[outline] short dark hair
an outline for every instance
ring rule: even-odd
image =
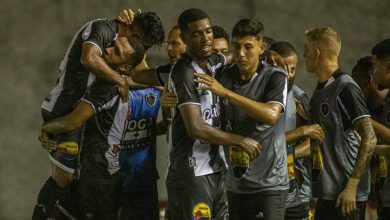
[[[144,47],[139,39],[133,37],[129,37],[127,38],[129,43],[134,50],[134,53],[131,54],[132,59],[132,63],[129,63],[133,68],[137,66],[140,62],[141,63],[145,55],[145,51]]]
[[[386,39],[376,44],[371,51],[371,54],[376,56],[379,59],[390,58],[390,39]]]
[[[352,77],[357,84],[361,87],[362,87],[368,84],[370,80],[371,71],[370,73],[370,71],[373,65],[371,56],[365,56],[357,61],[356,65],[353,67],[352,72]]]
[[[152,40],[153,44],[153,45],[157,45],[160,46],[164,43],[165,37],[164,29],[161,20],[157,15],[156,13],[152,12],[143,12],[138,15],[134,17],[134,19],[133,24],[140,28],[147,36],[148,38]]]
[[[213,25],[215,26],[212,26],[213,33],[214,35],[214,39],[220,38],[224,38],[229,44],[230,39],[229,35],[226,31],[226,30],[219,26]]]
[[[238,21],[233,28],[232,35],[232,37],[238,37],[253,36],[257,38],[257,40],[261,40],[263,38],[263,34],[264,28],[263,24],[259,21],[255,19],[242,19]]]
[[[187,9],[181,13],[178,19],[178,24],[180,28],[181,31],[184,32],[188,30],[188,24],[193,22],[196,21],[206,19],[210,19],[206,12],[203,11],[203,10],[196,8],[191,8]]]
[[[272,50],[276,52],[281,56],[285,58],[290,56],[297,55],[296,49],[289,43],[288,42],[280,41],[272,44],[269,48],[269,50]]]
[[[263,42],[265,45],[266,49],[269,49],[272,44],[277,42],[275,39],[267,36],[263,36]]]

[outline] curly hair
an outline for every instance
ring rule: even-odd
[[[376,56],[379,60],[380,59],[390,58],[390,39],[386,39],[376,44],[373,49],[372,48],[371,54]]]
[[[153,45],[158,45],[159,47],[164,43],[165,35],[164,29],[161,20],[157,15],[156,13],[152,12],[143,12],[134,18],[133,24],[140,28],[147,37],[148,38],[152,41]]]

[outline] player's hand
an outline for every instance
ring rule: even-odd
[[[124,78],[123,84],[118,86],[118,92],[120,96],[122,101],[124,102],[128,102],[129,96],[128,98],[129,92],[129,83],[127,79],[126,78],[128,77]]]
[[[337,199],[336,206],[336,208],[340,207],[342,214],[345,216],[352,213],[356,208],[356,189],[359,181],[358,179],[350,178],[348,181],[347,185],[344,189],[339,195]]]
[[[141,9],[139,9],[135,12],[134,12],[130,9],[125,9],[127,10],[123,10],[119,16],[117,17],[117,21],[118,20],[122,23],[127,24],[125,25],[130,25],[133,21],[135,16],[136,16],[141,13]]]
[[[228,90],[220,84],[217,80],[210,76],[206,74],[202,73],[195,73],[194,76],[198,78],[194,79],[194,82],[199,83],[199,87],[196,89],[201,90],[209,90],[215,94],[216,95],[221,97],[226,98],[226,94],[227,94],[229,90]]]
[[[253,139],[249,138],[243,138],[239,144],[239,145],[248,155],[250,160],[252,160],[259,156],[262,150],[262,145],[261,147],[260,143]]]
[[[291,71],[291,70],[285,59],[280,55],[276,52],[271,50],[266,50],[263,54],[267,59],[267,63],[271,65],[272,66],[279,67],[285,70],[286,74],[290,73]]]
[[[41,128],[39,132],[38,140],[41,142],[42,149],[43,147],[46,151],[50,152],[56,149],[57,147],[57,142],[53,140],[51,140],[48,133]]]
[[[166,84],[163,88],[162,94],[160,98],[160,103],[161,107],[168,108],[172,107],[176,107],[177,103],[177,98],[175,94],[174,93],[170,93],[167,87],[167,85]]]
[[[312,125],[307,125],[299,127],[302,129],[302,135],[308,137],[308,138],[317,140],[321,142],[323,142],[325,135],[321,127],[319,124],[310,124]]]

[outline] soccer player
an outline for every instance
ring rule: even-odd
[[[286,110],[286,136],[288,167],[288,172],[290,180],[290,186],[289,193],[287,197],[285,220],[292,219],[300,220],[309,218],[309,205],[311,194],[311,180],[307,169],[303,162],[303,157],[310,155],[310,138],[321,141],[323,140],[324,134],[321,128],[318,124],[310,125],[303,125],[302,123],[304,116],[300,116],[297,111],[297,103],[301,105],[305,111],[305,115],[307,114],[309,103],[309,98],[305,92],[294,83],[298,59],[297,53],[294,47],[289,42],[276,42],[270,46],[270,49],[276,52],[284,58],[289,66],[288,79],[288,92]]]
[[[318,83],[310,102],[310,117],[313,123],[320,124],[325,133],[325,141],[318,146],[323,162],[318,179],[319,192],[317,206],[315,212],[315,219],[359,219],[364,217],[365,209],[365,201],[367,201],[369,190],[369,173],[367,168],[376,143],[376,138],[370,120],[370,116],[360,89],[349,75],[341,71],[338,64],[338,57],[341,46],[341,39],[339,34],[333,29],[329,27],[323,27],[310,30],[306,32],[306,37],[304,58],[307,72],[316,74]],[[355,135],[355,131],[361,136],[360,144]]]
[[[58,79],[56,85],[44,101],[42,105],[42,115],[44,122],[67,114],[71,112],[75,104],[85,92],[86,88],[94,81],[96,77],[118,84],[119,91],[123,99],[127,101],[128,95],[128,84],[126,80],[106,63],[102,57],[105,49],[111,45],[118,55],[122,53],[115,44],[114,40],[118,37],[135,36],[141,39],[144,46],[149,47],[155,44],[161,45],[164,39],[164,34],[161,22],[155,13],[142,13],[136,16],[132,25],[126,26],[115,20],[100,19],[89,22],[82,27],[75,35],[60,66],[60,74]],[[52,162],[52,176],[46,182],[39,193],[36,206],[34,210],[33,219],[48,218],[44,216],[50,215],[57,200],[61,200],[62,196],[67,193],[69,185],[72,182],[77,158],[74,153],[78,151],[78,131],[71,134],[56,138],[58,138],[59,145],[58,149],[50,149],[50,158]],[[67,153],[69,149],[72,153]],[[148,33],[147,37],[144,33]]]
[[[77,219],[91,218],[98,219],[116,219],[117,212],[117,208],[115,191],[118,166],[116,153],[124,125],[126,115],[128,111],[128,104],[120,99],[115,84],[102,80],[97,79],[72,112],[62,117],[57,118],[44,123],[42,126],[42,131],[53,135],[66,134],[72,132],[78,129],[90,118],[94,116],[93,120],[89,120],[86,124],[83,141],[83,148],[81,156],[81,172],[78,184],[81,197],[80,202],[82,214]],[[129,42],[121,37],[116,40],[123,42],[123,47],[116,48],[106,48],[104,57],[113,69],[118,70],[123,67],[124,63],[132,63],[134,67],[141,62],[144,56],[144,48],[136,38],[129,38]],[[123,54],[131,52],[131,56]]]
[[[172,27],[168,34],[166,50],[170,60],[170,63],[173,64],[182,56],[180,55],[186,52],[186,45],[182,40],[180,36],[181,33],[178,25],[176,25]]]
[[[162,121],[156,124],[160,103],[160,98],[161,92],[153,88],[138,90],[132,90],[129,94],[129,109],[120,146],[121,148],[119,155],[120,177],[121,193],[120,197],[122,210],[121,215],[121,219],[142,219],[159,220],[159,204],[157,188],[157,184],[158,174],[156,166],[156,136],[166,132],[166,127],[162,125]]]
[[[226,121],[226,129],[235,133],[248,135],[260,143],[262,147],[262,152],[258,158],[249,157],[245,152],[234,144],[226,144],[225,151],[229,164],[229,170],[226,181],[229,212],[229,219],[253,219],[280,220],[284,219],[285,203],[289,185],[287,170],[287,165],[285,135],[285,115],[284,111],[287,97],[287,76],[281,68],[274,68],[259,60],[265,49],[263,41],[263,24],[255,19],[242,19],[235,24],[232,33],[232,41],[233,53],[236,64],[224,71],[219,83],[214,79],[204,74],[195,74],[200,78],[195,81],[204,84],[200,90],[210,90],[221,98],[222,112]]]
[[[212,28],[214,36],[212,47],[213,52],[216,53],[221,53],[225,55],[226,56],[229,51],[229,44],[230,38],[228,34],[222,27],[214,25]]]
[[[216,95],[208,91],[198,91],[199,84],[194,82],[195,77],[194,73],[202,72],[212,77],[217,69],[225,64],[225,57],[220,54],[213,54],[211,49],[213,37],[209,16],[202,10],[194,8],[190,8],[181,13],[178,19],[182,40],[187,46],[187,53],[182,55],[172,69],[169,86],[176,93],[178,104],[172,125],[172,149],[170,153],[170,164],[167,179],[169,217],[173,220],[209,218],[214,219],[223,219],[226,214],[226,199],[224,191],[224,177],[225,169],[223,150],[219,145],[234,145],[248,153],[254,159],[260,152],[260,147],[257,141],[243,136],[225,132],[218,129],[221,125],[219,103]]]
[[[362,90],[368,108],[372,119],[378,121],[380,121],[381,114],[383,113],[383,109],[386,98],[388,94],[388,89],[379,90],[378,87],[374,81],[371,71],[373,65],[372,63],[372,59],[369,55],[358,60],[357,64],[353,67],[352,72],[352,77]],[[385,156],[374,154],[371,160],[371,188],[368,201],[367,202],[366,214],[369,220],[373,219],[377,219],[377,211],[379,199],[380,191],[386,178],[387,171],[386,160]],[[381,139],[378,138],[378,145]]]
[[[390,39],[385,39],[375,45],[371,51],[373,64],[373,68],[372,73],[374,77],[375,82],[380,89],[390,89]],[[377,152],[387,157],[387,177],[389,178],[390,169],[390,159],[389,161],[390,153],[390,100],[388,95],[385,103],[383,107],[382,113],[379,118],[379,122],[384,125],[384,127],[379,124],[374,123],[374,127],[377,135],[381,140],[386,145],[381,147],[380,151],[377,150]],[[388,178],[387,178],[385,183],[382,189],[380,194],[380,198],[381,202],[378,211],[378,219],[382,220],[390,218],[390,182]]]

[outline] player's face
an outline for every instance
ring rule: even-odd
[[[262,40],[258,40],[255,36],[246,36],[242,37],[233,37],[232,41],[233,51],[234,58],[240,71],[240,72],[249,73],[251,74],[255,72],[257,68],[259,63],[259,59],[260,55],[264,52],[264,45],[262,42]]]
[[[304,51],[304,55],[306,70],[309,72],[314,73],[315,71],[315,67],[317,63],[317,50],[315,46],[314,48],[314,44],[307,41],[306,40]]]
[[[221,53],[225,55],[227,54],[228,50],[228,43],[225,38],[214,38],[212,46],[212,49],[214,53]]]
[[[212,52],[211,46],[212,46],[213,37],[213,33],[211,25],[209,19],[205,18],[207,19],[198,20],[188,24],[188,30],[182,35],[185,43],[186,43],[189,53],[195,57],[204,58],[211,56]]]
[[[292,56],[285,57],[284,59],[286,63],[289,68],[288,77],[289,85],[291,82],[292,84],[295,77],[296,71],[298,60],[298,59],[296,55],[292,55]]]
[[[186,45],[182,40],[180,36],[180,30],[178,29],[174,29],[169,32],[167,42],[166,50],[167,52],[171,63],[175,63],[180,57],[182,53],[185,53],[186,49]]]
[[[129,43],[126,37],[118,37],[117,39],[113,41],[113,44],[105,49],[103,54],[103,58],[109,66],[110,66],[114,69],[118,69],[120,67],[131,63],[131,54],[134,53],[134,50]]]
[[[374,77],[375,81],[379,88],[390,88],[390,58],[386,59],[378,59],[374,54],[372,58],[373,64],[373,66],[372,73]]]

